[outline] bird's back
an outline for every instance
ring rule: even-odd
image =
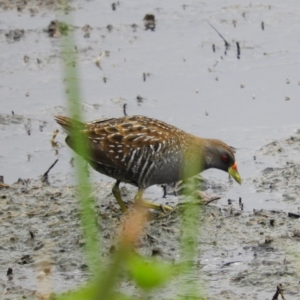
[[[72,132],[73,130],[78,131],[84,138],[87,149],[87,155],[85,157],[91,164],[98,171],[114,178],[134,184],[141,187],[146,187],[156,184],[173,182],[181,179],[181,166],[183,161],[184,149],[188,147],[189,141],[193,136],[173,126],[158,120],[141,116],[136,116],[98,120],[87,123],[80,123],[66,117],[56,116],[56,120],[65,130],[69,132],[69,136],[66,141],[69,146],[74,150]]]

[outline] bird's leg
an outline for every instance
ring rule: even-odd
[[[118,203],[122,211],[125,212],[127,209],[122,199],[119,187],[120,182],[121,181],[117,180],[112,189],[112,192]]]
[[[167,186],[168,185],[164,184],[160,186],[163,188],[163,198],[166,198],[167,194]]]
[[[139,187],[137,193],[135,197],[135,201],[138,205],[139,204],[143,205],[144,202],[143,197],[144,189],[140,188]]]
[[[157,210],[164,211],[172,211],[172,207],[165,205],[161,205],[150,202],[143,200],[142,195],[143,197],[144,189],[140,188],[138,188],[138,191],[136,196],[135,197],[135,201],[136,203],[148,208],[151,208]]]

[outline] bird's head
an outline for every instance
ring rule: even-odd
[[[211,139],[206,141],[204,148],[205,169],[216,168],[224,171],[229,173],[240,185],[242,180],[238,171],[236,160],[235,162],[234,150],[233,148],[218,140]]]

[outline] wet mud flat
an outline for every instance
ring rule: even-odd
[[[77,23],[69,26],[77,38],[78,62],[81,68],[84,97],[83,109],[91,120],[101,117],[121,116],[123,103],[128,103],[128,114],[144,114],[164,120],[197,135],[220,138],[238,148],[237,154],[245,184],[240,187],[229,185],[215,172],[212,180],[204,183],[203,189],[222,198],[202,207],[199,217],[198,253],[194,262],[196,271],[175,278],[169,285],[145,296],[130,281],[122,280],[116,288],[126,294],[152,299],[171,299],[188,296],[178,288],[184,282],[195,281],[207,299],[271,299],[281,283],[286,299],[299,299],[299,186],[299,163],[300,137],[298,132],[285,139],[273,141],[256,150],[268,140],[292,130],[299,125],[299,113],[298,41],[294,37],[299,35],[297,2],[249,3],[237,6],[235,1],[224,1],[221,6],[213,2],[155,3],[146,7],[137,1],[110,3],[80,0],[71,2],[68,11],[74,14]],[[9,1],[1,0],[1,72],[3,80],[0,91],[2,99],[6,100],[0,119],[0,125],[3,147],[0,154],[1,173],[10,185],[0,187],[0,273],[1,299],[46,299],[49,294],[71,290],[88,281],[91,275],[84,257],[84,240],[80,227],[80,213],[76,198],[76,188],[70,184],[68,169],[70,158],[65,150],[64,135],[58,134],[59,148],[53,149],[49,141],[57,128],[53,119],[54,114],[67,114],[61,75],[59,34],[55,26],[57,7],[54,0]],[[176,262],[180,260],[179,242],[181,235],[180,208],[169,214],[154,214],[135,249],[142,256]],[[116,236],[123,218],[111,192],[113,183],[101,181],[94,184],[94,192],[96,219],[102,244],[99,253],[109,265],[111,253],[117,245]],[[149,200],[174,206],[186,200],[181,196],[173,196],[171,191],[165,200],[157,195]],[[60,160],[52,172],[48,184],[37,177],[57,156]],[[136,190],[126,184],[121,191],[125,201],[130,202],[134,197]],[[255,211],[248,211],[246,192],[256,198],[252,207],[258,207]],[[224,41],[214,30],[214,26],[231,45],[231,49],[224,49]],[[267,201],[272,209],[260,210]],[[151,18],[143,22],[147,14],[155,16],[155,23]],[[228,190],[233,196],[228,203],[226,195]],[[258,170],[258,176],[252,176],[253,169]],[[13,183],[19,176],[26,178]],[[239,204],[240,196],[245,207]]]
[[[299,256],[300,228],[298,211],[263,210],[247,211],[242,210],[243,199],[228,201],[228,206],[219,206],[217,200],[201,207],[198,223],[194,225],[199,227],[197,256],[194,262],[195,270],[189,274],[183,274],[172,280],[170,284],[148,295],[146,299],[172,299],[176,297],[187,297],[177,288],[185,281],[194,280],[207,299],[271,299],[280,283],[286,299],[296,299],[300,293],[299,278],[300,261]],[[31,299],[39,299],[43,296],[71,290],[88,281],[91,275],[85,261],[84,250],[84,241],[80,226],[80,214],[76,197],[78,192],[74,186],[56,186],[50,182],[44,181],[43,178],[22,180],[8,186],[2,184],[0,191],[1,218],[0,231],[1,238],[0,261],[2,268],[0,280],[3,292],[3,299],[13,299],[24,297]],[[168,196],[163,201],[174,206],[179,202],[177,207],[172,213],[152,212],[145,230],[139,241],[135,246],[135,250],[145,257],[156,256],[158,260],[179,262],[180,258],[181,219],[180,214],[186,200],[183,196]],[[299,162],[286,162],[286,154],[298,149],[300,141],[300,134],[298,133],[287,139],[270,143],[259,150],[256,155],[277,157],[277,167],[264,170],[259,178],[255,178],[257,193],[271,189],[280,189],[280,201],[294,202],[298,199],[295,195],[299,181],[298,172],[300,168]],[[111,254],[117,245],[116,237],[119,232],[123,217],[111,192],[112,183],[100,182],[93,185],[94,208],[102,246],[99,252],[105,263],[109,264]],[[126,294],[144,297],[133,283],[127,280],[121,280],[116,288]],[[129,202],[134,198],[135,188],[125,185],[120,189],[125,201]],[[205,182],[204,189],[214,184],[210,182]],[[158,198],[153,200],[161,203],[162,199]],[[219,191],[216,186],[215,193]]]

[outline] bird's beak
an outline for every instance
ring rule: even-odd
[[[237,169],[237,166],[236,161],[233,166],[229,168],[228,167],[228,172],[240,185],[242,181],[242,180],[239,173]]]

